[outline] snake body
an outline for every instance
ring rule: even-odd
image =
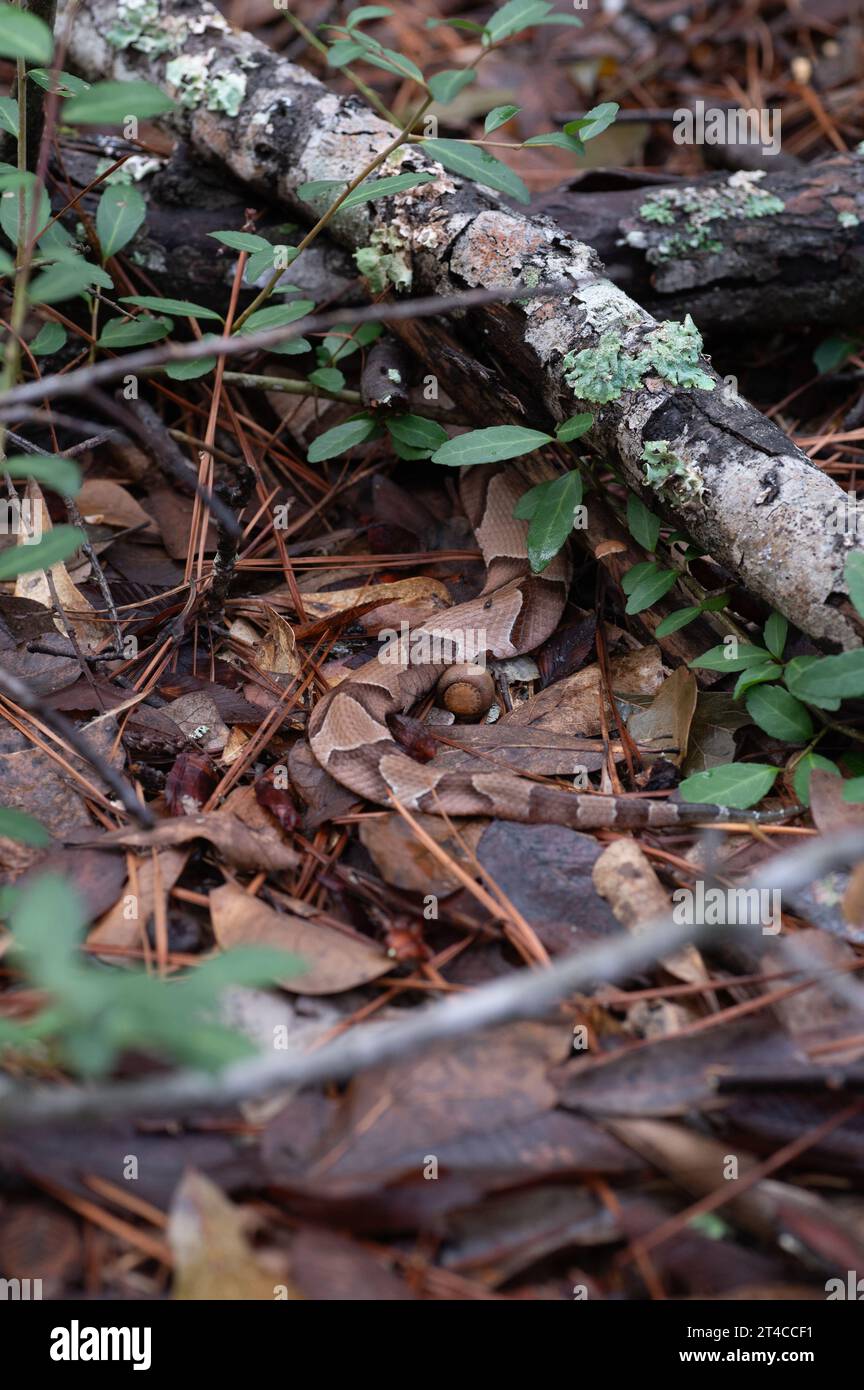
[[[410,757],[393,737],[387,717],[405,712],[434,688],[448,661],[411,662],[409,652],[391,650],[360,667],[319,702],[309,721],[309,742],[316,760],[335,780],[363,798],[388,806],[395,800],[408,809],[455,816],[489,816],[530,823],[554,823],[579,829],[661,827],[742,817],[742,813],[718,806],[574,792],[529,780],[513,772],[481,766],[476,772],[448,771]],[[571,567],[562,551],[539,576],[531,573],[527,550],[528,523],[514,518],[513,509],[527,484],[518,466],[462,469],[459,493],[487,567],[487,580],[481,594],[411,631],[411,652],[425,636],[432,651],[458,650],[461,641],[484,646],[487,653],[500,660],[533,651],[557,629],[567,597]]]

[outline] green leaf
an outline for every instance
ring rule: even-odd
[[[0,580],[12,579],[21,574],[25,574],[48,568],[69,558],[78,548],[85,538],[84,533],[78,528],[66,524],[56,526],[35,545],[20,544],[0,552]]]
[[[348,180],[318,180],[305,183],[298,188],[297,192],[302,201],[310,203],[326,194],[329,202],[335,202],[337,197],[347,188]]]
[[[726,644],[716,646],[689,663],[691,668],[709,670],[727,673],[739,672],[769,660],[769,653],[762,648],[733,640]]]
[[[767,661],[752,666],[741,672],[734,688],[733,698],[738,699],[742,697],[747,690],[760,684],[776,680],[784,675],[782,666],[772,661]]]
[[[484,26],[472,21],[461,19],[450,19],[428,18],[425,23],[427,30],[443,26],[474,34],[484,34],[486,31]]]
[[[698,617],[701,611],[700,606],[690,606],[669,615],[658,624],[654,632],[655,638],[661,638],[681,629]]]
[[[764,627],[764,639],[767,649],[778,661],[782,660],[788,631],[788,622],[782,615],[776,612],[772,612]]]
[[[632,594],[648,575],[660,572],[661,566],[655,561],[645,561],[637,564],[623,574],[620,581],[622,590],[626,595]]]
[[[365,56],[363,45],[351,40],[343,39],[335,42],[329,46],[327,53],[328,65],[337,68],[343,67],[360,57]]]
[[[576,508],[581,504],[583,491],[582,477],[577,471],[573,471],[541,485],[544,489],[532,516],[527,537],[527,549],[532,572],[539,573],[546,568],[565,543],[573,528]]]
[[[393,14],[393,10],[385,6],[377,5],[364,5],[350,12],[345,21],[346,27],[350,29],[359,24],[378,18],[386,17]]]
[[[738,809],[747,809],[762,799],[772,787],[780,770],[774,766],[758,764],[730,763],[697,773],[681,782],[679,789],[680,796],[686,803],[701,802]]]
[[[174,325],[170,319],[145,316],[124,320],[117,318],[110,319],[105,325],[98,340],[99,346],[112,349],[135,347],[162,340],[172,332]]]
[[[52,837],[50,833],[38,820],[26,813],[0,806],[0,837],[8,838],[35,848],[42,848],[51,843]]]
[[[583,27],[583,21],[578,17],[574,15],[562,14],[549,14],[534,21],[534,26],[541,26],[546,25],[550,26],[557,25],[562,25],[576,27]]]
[[[799,682],[810,668],[819,663],[820,659],[814,655],[795,657],[787,663],[784,672],[784,681],[788,689],[795,695],[803,699],[809,704],[828,711],[837,711],[840,707],[841,701],[839,697],[831,695],[816,696],[811,689],[805,692],[799,688]]]
[[[258,235],[239,231],[228,230],[207,233],[207,235],[232,249],[253,253],[264,251],[272,251],[272,246],[266,239]]]
[[[360,349],[369,345],[381,335],[383,329],[381,324],[369,323],[358,326],[341,325],[334,328],[324,339],[320,350],[332,365]],[[323,360],[319,355],[319,361]]]
[[[553,436],[520,426],[494,426],[468,432],[449,440],[432,455],[432,462],[449,466],[466,466],[503,461],[525,455],[553,441]]]
[[[222,322],[222,316],[213,310],[190,301],[166,297],[146,295],[122,296],[121,302],[135,305],[155,312],[217,321]]]
[[[50,29],[43,20],[15,6],[0,3],[0,57],[19,58],[38,63],[50,63],[53,51],[53,37]]]
[[[0,100],[0,131],[4,131],[17,139],[18,131],[18,118],[19,110],[17,100],[3,96]]]
[[[30,289],[30,298],[33,303],[56,303],[89,292],[95,283],[105,288],[113,288],[113,282],[101,268],[85,261],[78,255],[59,260],[35,277]]]
[[[780,685],[760,685],[748,693],[745,703],[748,713],[755,724],[771,737],[794,743],[805,743],[813,736],[813,725],[808,710]]]
[[[845,362],[857,349],[858,343],[846,336],[841,335],[830,337],[822,341],[814,351],[812,355],[812,359],[819,373],[824,374],[835,370]]]
[[[661,528],[661,521],[649,510],[635,493],[628,493],[627,504],[627,523],[630,533],[643,548],[650,553],[655,552]]]
[[[304,300],[296,300],[283,304],[272,304],[253,313],[242,326],[239,331],[241,337],[255,332],[287,326],[308,315],[315,307],[314,301]]]
[[[81,485],[81,477],[79,468],[72,460],[55,456],[43,455],[17,455],[6,460],[1,468],[12,477],[31,477],[62,495],[71,497],[77,494]]]
[[[197,379],[207,374],[216,366],[217,358],[213,356],[165,364],[164,373],[173,380],[184,380]]]
[[[636,586],[630,595],[626,605],[625,612],[630,615],[635,615],[649,608],[662,597],[672,588],[678,577],[674,570],[658,569],[655,573],[645,576],[644,580]]]
[[[77,946],[84,927],[85,915],[83,904],[74,886],[66,879],[56,874],[46,873],[35,878],[22,887],[10,917],[10,924],[16,957],[23,952],[27,952],[27,973],[30,980],[43,986],[67,984],[70,968],[70,954]]]
[[[374,200],[401,192],[414,187],[434,181],[435,175],[430,172],[418,172],[401,174],[378,179],[365,181],[350,193],[341,205],[340,211]]]
[[[453,100],[458,93],[473,82],[476,77],[476,71],[455,69],[441,72],[428,80],[428,87],[437,102],[441,104],[446,104]]]
[[[341,390],[345,384],[344,374],[337,368],[322,367],[315,370],[309,374],[308,379],[309,383],[319,388],[329,391]]]
[[[447,433],[438,422],[411,414],[406,414],[387,420],[387,429],[391,436],[408,447],[419,450],[434,451],[447,442]]]
[[[594,416],[589,412],[575,415],[557,426],[555,432],[556,438],[563,443],[570,443],[581,437],[591,429],[594,423]]]
[[[105,188],[98,205],[96,215],[96,229],[104,261],[115,255],[130,242],[146,218],[146,202],[139,190],[132,185],[116,184]]]
[[[30,352],[35,356],[39,356],[53,354],[62,348],[67,340],[67,332],[62,325],[54,321],[45,321],[37,334],[29,344]]]
[[[839,699],[854,698],[864,695],[864,649],[858,649],[818,659],[803,670],[798,669],[792,680],[786,679],[790,689],[801,699],[814,702],[826,697]]]
[[[504,6],[493,13],[487,22],[486,29],[490,42],[498,42],[519,32],[548,15],[553,6],[545,0],[509,0]]]
[[[382,48],[379,52],[366,49],[363,54],[364,61],[403,78],[407,76],[412,78],[421,85],[425,85],[423,74],[416,64],[404,55],[391,49]]]
[[[705,599],[700,606],[702,612],[714,612],[721,611],[728,606],[729,600],[728,594],[724,594],[714,595]]]
[[[88,90],[91,84],[65,71],[54,72],[45,68],[32,68],[27,70],[27,77],[44,90],[62,97],[70,97]]]
[[[858,804],[864,801],[864,775],[846,780],[843,787],[843,798],[844,802]]]
[[[364,414],[343,423],[318,436],[308,449],[307,458],[310,463],[322,461],[335,457],[366,441],[375,433],[378,427],[376,422],[371,416]]]
[[[528,521],[532,519],[542,498],[547,483],[540,483],[527,490],[519,499],[513,509],[513,516],[518,519]]]
[[[61,120],[66,124],[114,124],[123,122],[130,116],[145,119],[163,114],[174,109],[174,103],[156,86],[144,80],[112,81],[97,82],[90,89],[75,96],[64,104]]]
[[[574,120],[565,124],[564,129],[565,133],[577,137],[583,141],[587,141],[595,138],[612,125],[618,115],[619,105],[614,102],[606,102],[593,108],[583,117]]]
[[[800,759],[795,768],[793,776],[793,786],[798,800],[805,806],[809,807],[810,803],[809,787],[813,771],[819,769],[833,774],[840,777],[841,773],[835,763],[820,755],[812,753],[807,753]]]
[[[520,112],[521,108],[511,104],[494,107],[487,115],[484,124],[484,131],[488,134],[493,132],[505,124]]]
[[[430,158],[438,160],[447,170],[504,193],[518,201],[526,204],[530,202],[530,195],[525,184],[517,174],[490,154],[487,150],[453,139],[428,139],[423,142],[423,150]]]
[[[584,152],[584,146],[581,141],[563,132],[552,131],[538,134],[527,139],[523,142],[524,147],[556,147],[581,156]]]
[[[844,569],[845,577],[851,599],[860,616],[864,617],[864,552],[858,551],[851,551],[847,557]]]

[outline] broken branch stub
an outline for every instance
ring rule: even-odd
[[[510,211],[491,193],[429,161],[416,144],[395,150],[374,176],[419,170],[434,172],[434,182],[338,212],[330,224],[331,235],[355,252],[373,253],[377,272],[403,292],[452,294],[468,288],[569,283],[570,296],[475,309],[463,323],[510,372],[512,391],[560,421],[584,409],[597,413],[591,440],[620,460],[626,480],[656,510],[665,512],[762,599],[815,639],[834,648],[860,645],[864,627],[849,603],[842,569],[850,546],[862,543],[839,528],[846,496],[785,435],[724,384],[699,352],[701,342],[693,325],[658,322],[603,276],[597,254],[547,219]],[[70,27],[70,58],[87,78],[146,78],[162,86],[177,102],[177,126],[200,153],[219,160],[243,183],[313,221],[334,201],[333,189],[300,197],[303,185],[325,181],[346,184],[393,140],[395,130],[355,97],[338,97],[301,68],[281,58],[249,35],[235,34],[212,5],[150,0],[80,0]],[[652,488],[646,480],[645,446],[663,444],[665,457],[677,461]]]

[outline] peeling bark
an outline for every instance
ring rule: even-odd
[[[637,380],[600,407],[591,440],[620,460],[627,483],[674,519],[747,586],[815,639],[835,648],[859,645],[864,626],[849,605],[842,571],[848,547],[859,540],[838,534],[831,526],[845,495],[772,424],[727,388],[702,360],[715,390],[675,386],[675,372],[640,371]],[[520,274],[526,284],[556,283],[571,286],[560,298],[476,309],[459,328],[501,364],[510,392],[531,403],[530,417],[560,420],[597,404],[568,385],[566,359],[605,343],[630,368],[656,340],[657,321],[603,276],[597,254],[547,219],[507,210],[493,194],[442,170],[413,147],[402,148],[382,172],[430,168],[438,177],[417,189],[337,214],[330,226],[334,237],[353,250],[370,246],[377,237],[400,255],[414,292],[451,294],[468,288],[511,286]],[[298,196],[300,185],[315,180],[349,180],[393,139],[393,129],[354,97],[338,98],[311,76],[247,35],[231,33],[222,16],[202,0],[158,0],[158,30],[176,44],[176,51],[143,52],[134,42],[123,48],[107,37],[116,23],[119,0],[81,0],[72,25],[70,57],[86,77],[148,77],[188,103],[178,107],[177,126],[200,154],[216,158],[258,194],[277,199],[307,220],[328,205],[326,193],[311,207]],[[651,441],[664,441],[703,481],[701,495],[676,496],[674,480],[657,493],[646,487],[643,450]],[[208,77],[204,88],[177,90],[170,65],[181,50],[185,64],[197,59]],[[239,73],[245,81],[233,115],[221,108],[218,80]]]

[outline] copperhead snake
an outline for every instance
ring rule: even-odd
[[[560,824],[577,829],[667,827],[696,822],[735,819],[773,819],[776,813],[744,813],[713,805],[578,793],[528,780],[517,773],[485,767],[475,772],[442,770],[410,757],[393,737],[386,721],[393,714],[406,712],[435,686],[448,663],[431,661],[413,665],[405,656],[385,662],[378,655],[329,692],[317,705],[309,720],[308,740],[315,759],[338,782],[365,799],[387,806],[395,800],[410,810],[457,816],[490,816],[523,822]],[[563,550],[539,576],[531,573],[527,551],[528,524],[513,517],[514,506],[527,487],[523,468],[492,465],[462,469],[459,494],[487,566],[487,582],[478,597],[458,605],[411,631],[411,646],[421,634],[437,640],[439,649],[469,634],[485,633],[486,653],[503,660],[528,653],[544,642],[557,628],[567,597],[571,567]]]

